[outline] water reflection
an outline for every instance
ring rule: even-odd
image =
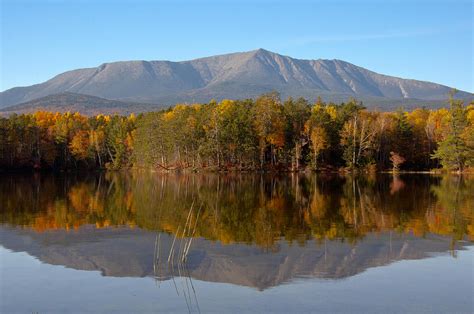
[[[176,276],[220,282],[227,282],[264,289],[299,277],[344,278],[361,272],[370,267],[385,265],[395,260],[424,258],[435,252],[455,252],[474,240],[474,179],[458,177],[408,176],[351,177],[306,175],[282,177],[247,175],[165,175],[132,172],[91,175],[41,176],[3,176],[0,180],[0,245],[15,251],[25,251],[45,262],[85,270],[99,270],[106,276],[151,276],[161,280],[171,280]]]

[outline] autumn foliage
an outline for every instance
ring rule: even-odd
[[[451,97],[449,109],[430,110],[422,108],[411,111],[381,112],[367,110],[359,103],[354,100],[339,104],[325,103],[320,99],[313,105],[303,98],[281,101],[277,93],[263,95],[255,100],[224,100],[219,103],[212,101],[208,104],[178,105],[162,111],[145,113],[130,117],[100,115],[88,117],[75,113],[54,113],[44,112],[0,118],[0,168],[8,170],[22,168],[49,169],[75,169],[79,168],[98,169],[146,168],[162,171],[197,171],[205,169],[224,171],[264,170],[269,171],[328,170],[348,169],[353,170],[428,170],[442,167],[451,170],[464,171],[474,165],[474,103],[467,106]]]

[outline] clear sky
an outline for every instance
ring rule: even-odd
[[[121,60],[168,60],[177,61],[218,54],[262,48],[296,58],[315,59],[341,59],[383,74],[436,82],[474,93],[473,64],[473,0],[442,0],[318,1],[272,1],[268,0],[222,1],[112,1],[88,0],[66,1],[1,0],[1,49],[0,90],[39,83],[67,70],[86,67],[94,67],[106,62]]]

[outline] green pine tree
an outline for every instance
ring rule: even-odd
[[[474,157],[474,148],[468,144],[463,136],[463,134],[468,125],[467,113],[462,100],[455,100],[452,93],[450,97],[450,101],[449,124],[443,140],[438,143],[438,148],[433,155],[432,158],[438,158],[443,166],[444,168],[461,172],[465,169],[465,167]]]

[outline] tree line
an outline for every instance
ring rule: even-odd
[[[421,108],[411,111],[381,112],[366,110],[360,102],[353,100],[338,104],[320,101],[311,104],[304,98],[281,100],[277,93],[268,93],[256,99],[212,101],[206,104],[179,105],[160,111],[127,116],[115,116],[100,115],[89,117],[76,113],[65,113],[37,112],[0,118],[0,168],[9,170],[23,168],[46,169],[74,169],[78,168],[97,169],[148,168],[163,171],[197,171],[205,169],[219,171],[233,170],[242,171],[264,170],[270,171],[333,170],[343,169],[371,171],[382,170],[427,170],[439,168],[462,171],[474,166],[474,102],[467,105],[451,96],[449,108],[433,110]]]

